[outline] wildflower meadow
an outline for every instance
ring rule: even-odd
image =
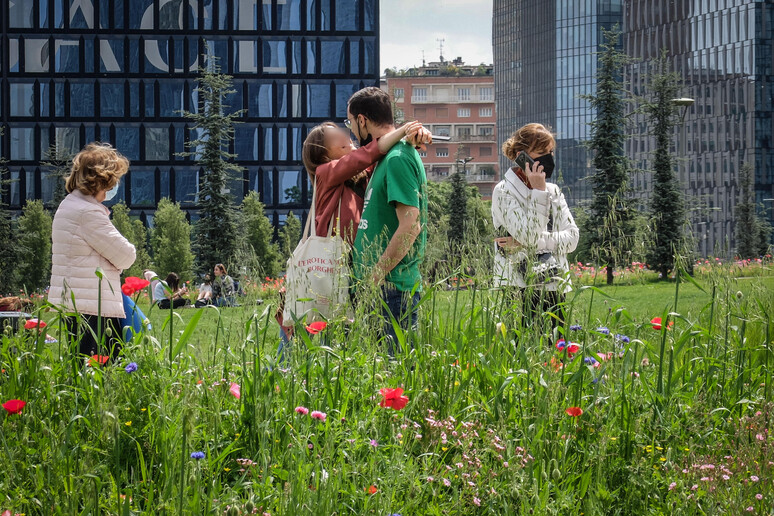
[[[34,318],[14,329],[4,328],[0,350],[0,514],[114,514],[275,515],[316,514],[691,514],[771,514],[774,503],[774,405],[772,401],[774,278],[766,261],[755,265],[699,263],[692,276],[681,270],[669,281],[655,281],[634,264],[615,287],[595,286],[594,275],[579,264],[574,291],[568,295],[566,329],[551,332],[551,313],[542,324],[523,325],[519,307],[482,276],[424,285],[417,332],[397,332],[402,351],[391,361],[380,338],[379,301],[360,301],[352,320],[333,320],[311,327],[300,321],[283,360],[278,360],[279,328],[275,320],[280,280],[252,281],[237,307],[165,310],[149,306],[146,292],[128,287],[152,325],[125,345],[119,362],[97,354],[87,360],[75,358],[56,309],[38,298]]]

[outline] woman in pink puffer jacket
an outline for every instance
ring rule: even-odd
[[[101,203],[115,197],[121,177],[128,171],[129,161],[108,144],[91,143],[74,157],[71,172],[66,181],[67,195],[60,205],[54,217],[52,231],[52,272],[48,300],[63,309],[68,333],[79,342],[79,352],[83,355],[108,355],[115,359],[120,351],[121,321],[125,316],[123,305],[120,274],[135,261],[136,254],[135,247],[119,233],[110,220],[110,210]],[[101,281],[97,274],[98,268],[103,272]],[[76,311],[82,321],[79,326]]]

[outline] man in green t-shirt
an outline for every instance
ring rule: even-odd
[[[427,230],[427,204],[426,177],[424,167],[415,148],[404,142],[393,147],[379,162],[370,180],[364,196],[364,208],[353,247],[355,284],[366,283],[382,287],[382,296],[390,311],[382,310],[385,318],[384,332],[387,339],[388,353],[393,357],[396,350],[397,340],[392,323],[393,316],[404,329],[413,328],[416,324],[421,278],[419,268],[424,256]],[[394,129],[392,106],[388,93],[370,86],[357,92],[349,99],[347,124],[362,146]]]

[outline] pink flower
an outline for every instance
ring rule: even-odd
[[[302,415],[306,415],[309,413],[309,409],[305,407],[301,406],[297,406],[295,409],[295,412]]]
[[[696,484],[694,484],[691,488],[692,491],[696,491],[698,489],[698,485]]]
[[[241,397],[241,392],[239,384],[232,382],[229,390],[230,392],[235,398],[240,399]]]
[[[434,477],[430,476],[427,477],[427,482],[434,482]]]
[[[729,475],[725,474],[723,476],[722,474],[722,479],[726,481],[730,479]]]
[[[750,506],[746,508],[746,511],[749,512],[754,512],[754,508],[751,506]]]
[[[378,447],[378,442],[376,440],[372,439],[370,441],[370,445],[373,447]]]
[[[759,477],[755,475],[752,475],[750,478],[751,481],[753,482],[757,482],[759,481]]]
[[[760,501],[761,500],[763,499],[763,495],[759,493],[755,495],[755,498]]]
[[[480,506],[481,504],[481,502],[479,498],[475,497],[473,498],[473,502],[476,506]]]
[[[676,482],[672,482],[669,486],[669,490],[671,491],[674,490],[677,485]]]
[[[451,482],[448,479],[444,478],[443,481],[444,486],[448,487],[451,486]]]
[[[318,420],[322,422],[325,422],[327,416],[326,413],[325,413],[318,411],[312,411],[311,413],[311,417]]]

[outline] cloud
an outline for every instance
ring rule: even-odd
[[[436,61],[439,56],[439,38],[444,40],[444,57],[449,60],[460,56],[467,64],[492,63],[491,35],[492,19],[492,0],[430,0],[419,4],[415,1],[403,0],[382,0],[380,12],[380,66],[382,70],[389,67],[404,68],[421,64],[423,50],[427,61]]]

